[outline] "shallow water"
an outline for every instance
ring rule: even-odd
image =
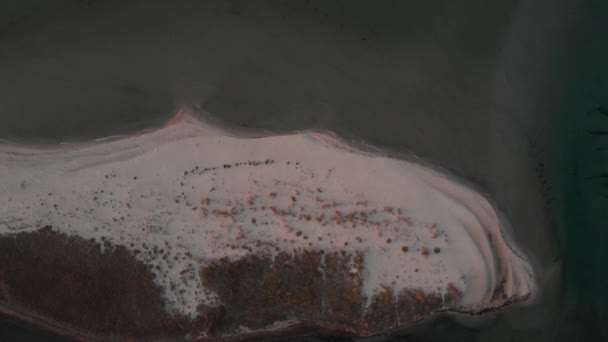
[[[198,102],[208,111],[237,127],[278,131],[313,128],[333,130],[398,153],[408,150],[469,180],[491,198],[512,222],[514,235],[535,263],[542,295],[534,305],[506,309],[477,324],[446,317],[403,332],[431,341],[478,340],[599,340],[607,300],[603,293],[607,278],[600,276],[606,264],[604,183],[606,137],[588,133],[606,126],[596,107],[606,105],[606,48],[600,37],[607,13],[600,3],[567,1],[526,3],[502,1],[490,8],[483,2],[406,5],[394,3],[356,2],[327,4],[313,1],[284,5],[268,3],[254,6],[245,2],[190,4],[177,8],[155,5],[85,2],[54,6],[34,0],[4,11],[2,35],[0,113],[0,138],[16,141],[64,141],[87,140],[132,132],[164,122],[180,102]]]

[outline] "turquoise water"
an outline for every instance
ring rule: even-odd
[[[608,15],[608,3],[596,1],[585,3],[570,34],[574,35],[562,58],[555,81],[559,82],[553,94],[558,96],[555,116],[551,118],[555,150],[556,204],[555,208],[563,259],[563,272],[561,298],[562,310],[561,339],[571,341],[608,341],[608,209]]]

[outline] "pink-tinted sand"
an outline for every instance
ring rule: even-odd
[[[163,128],[134,135],[77,145],[62,145],[54,148],[29,147],[7,144],[0,146],[0,208],[0,235],[30,231],[49,225],[66,234],[125,246],[132,251],[140,251],[136,258],[152,266],[170,311],[194,318],[197,304],[218,305],[217,295],[202,286],[197,271],[200,266],[223,257],[236,260],[252,253],[276,255],[280,251],[291,252],[307,249],[364,253],[363,292],[368,299],[382,289],[422,288],[431,292],[445,293],[448,284],[454,284],[463,294],[459,310],[472,312],[500,306],[511,298],[531,296],[535,288],[531,266],[512,241],[504,237],[508,223],[500,218],[492,204],[476,191],[431,168],[358,148],[329,133],[315,132],[297,132],[292,134],[248,136],[227,131],[197,119],[184,108]],[[494,295],[498,287],[502,288],[503,296],[497,300]]]

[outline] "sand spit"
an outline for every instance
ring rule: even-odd
[[[7,144],[0,146],[0,237],[36,231],[49,226],[58,233],[101,244],[102,248],[124,247],[151,270],[168,312],[198,322],[195,335],[202,336],[249,333],[283,326],[279,322],[329,322],[321,327],[363,334],[378,333],[436,311],[447,310],[478,312],[531,297],[534,291],[532,267],[500,230],[508,226],[485,197],[443,174],[419,164],[357,149],[328,133],[313,132],[247,137],[228,132],[196,118],[184,109],[159,130],[86,144],[38,148]],[[267,312],[251,312],[262,305],[272,308]],[[260,317],[256,322],[247,318],[254,314]]]

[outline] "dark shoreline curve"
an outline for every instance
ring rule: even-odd
[[[105,340],[102,337],[86,334],[52,322],[44,318],[17,312],[0,306],[0,328],[8,325],[12,336],[23,334],[31,341],[65,342],[91,340]],[[358,337],[336,330],[322,329],[313,323],[307,322],[299,322],[276,331],[258,331],[239,336],[221,338],[222,341],[238,342],[265,341],[292,341],[303,340],[314,337],[329,337],[339,340],[350,340]],[[500,312],[506,308],[525,302],[528,298],[523,298],[518,301],[512,300],[499,307],[479,311],[474,313],[462,312],[455,310],[436,311],[426,317],[404,324],[379,335],[373,335],[366,338],[372,339],[379,336],[392,337],[411,337],[415,339],[416,333],[415,328],[422,328],[418,325],[423,322],[431,325],[438,322],[442,319],[453,319],[457,315],[460,320],[481,319],[487,314]],[[218,340],[218,338],[192,338],[191,341],[205,342]],[[0,336],[0,340],[7,337],[5,331]],[[35,338],[40,335],[40,339]]]
[[[68,328],[36,316],[25,314],[0,306],[0,340],[1,342],[5,339],[10,340],[16,337],[22,337],[26,336],[29,341],[55,341],[59,342],[68,341],[76,341],[93,338],[91,336],[73,331]]]

